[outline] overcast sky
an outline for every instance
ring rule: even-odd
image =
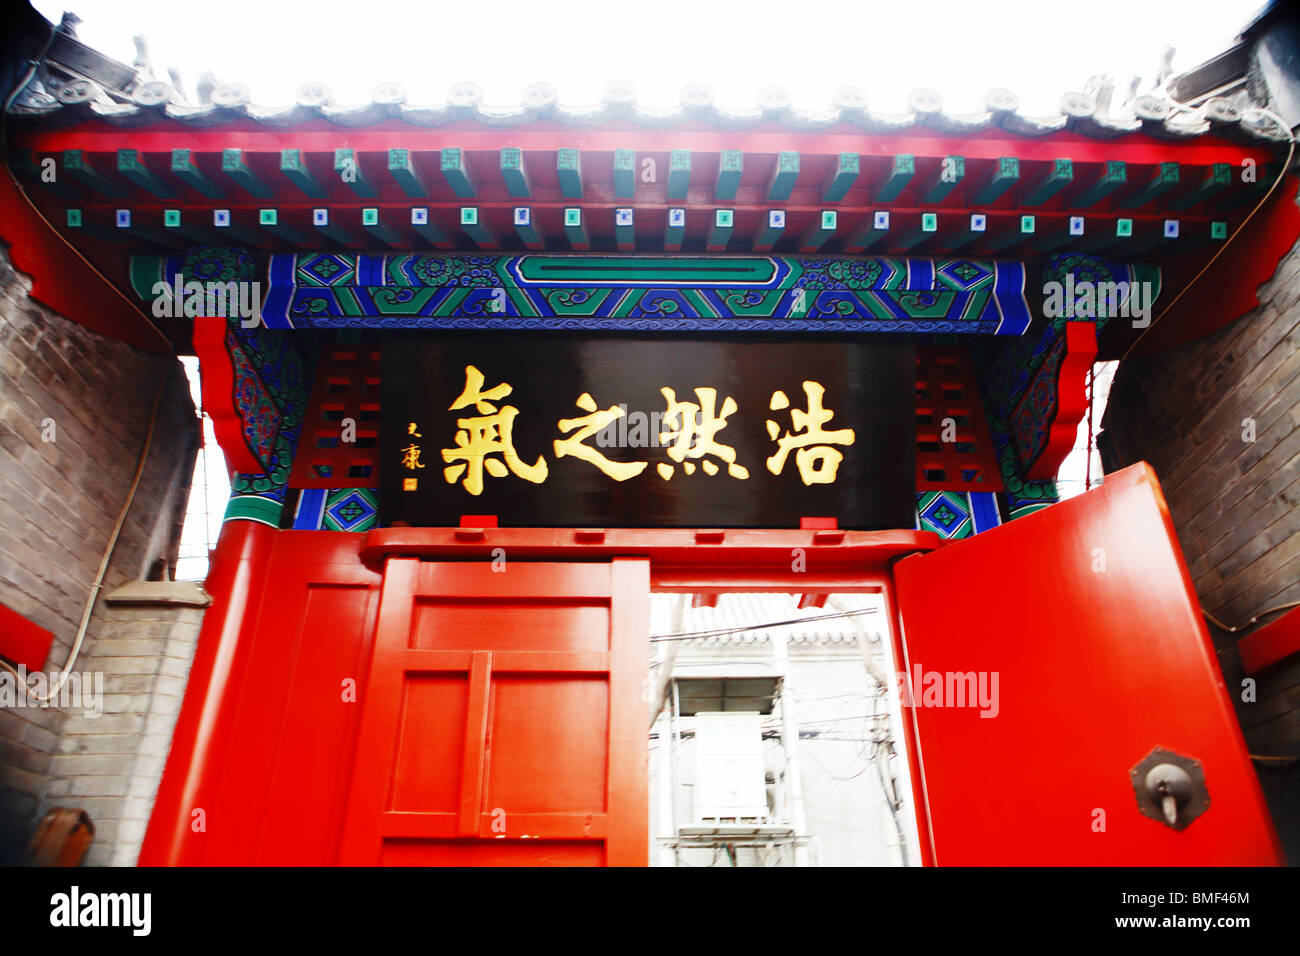
[[[78,36],[102,52],[129,63],[133,58],[132,34],[145,34],[159,78],[176,66],[191,94],[200,71],[211,70],[223,81],[244,81],[260,106],[289,105],[297,85],[308,80],[326,80],[339,104],[368,103],[373,86],[388,79],[402,82],[411,104],[441,104],[452,82],[477,81],[488,105],[515,106],[526,83],[542,79],[556,84],[563,105],[596,104],[606,80],[635,82],[642,106],[676,106],[681,86],[695,79],[713,84],[720,107],[750,108],[760,87],[775,84],[790,88],[796,108],[826,109],[835,86],[849,82],[865,89],[873,109],[901,112],[909,90],[926,85],[942,93],[949,113],[978,111],[986,88],[1003,85],[1019,93],[1023,113],[1055,115],[1060,94],[1080,87],[1093,73],[1138,74],[1149,85],[1164,44],[1176,46],[1175,71],[1185,70],[1222,51],[1262,5],[1262,0],[1092,0],[1068,3],[1057,0],[855,2],[666,0],[395,2],[391,0],[224,0],[219,4],[161,0],[36,0],[35,6],[53,22],[69,7],[83,19]]]

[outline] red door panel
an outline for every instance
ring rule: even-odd
[[[647,854],[646,753],[641,687],[648,657],[649,561],[623,558],[591,563],[439,562],[397,557],[387,562],[339,862],[360,865],[645,865]]]
[[[970,539],[899,561],[894,569],[906,670],[912,679],[913,706],[906,707],[924,793],[923,835],[928,824],[931,860],[940,865],[1023,864],[1266,865],[1280,862],[1278,846],[1154,472],[1143,463],[1108,477],[1105,486]],[[1129,771],[1157,746],[1200,762],[1210,803],[1208,809],[1179,831],[1140,812]],[[988,706],[964,706],[955,692],[971,685],[950,675],[983,675]],[[934,674],[953,692],[925,697],[925,684],[935,688]]]

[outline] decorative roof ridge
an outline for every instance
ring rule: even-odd
[[[742,130],[774,122],[796,131],[812,131],[847,124],[869,133],[894,134],[920,127],[956,136],[967,136],[997,128],[1025,137],[1041,137],[1067,129],[1095,138],[1106,139],[1139,132],[1165,139],[1184,140],[1211,133],[1250,142],[1282,142],[1285,138],[1261,112],[1224,97],[1212,98],[1191,112],[1162,95],[1141,94],[1118,108],[1115,117],[1089,93],[1072,91],[1062,95],[1058,115],[1033,117],[1020,113],[1017,94],[1005,89],[988,90],[982,112],[957,114],[944,113],[941,95],[930,89],[913,90],[903,113],[885,113],[869,110],[865,93],[857,87],[839,87],[828,110],[795,110],[786,89],[765,86],[751,110],[724,109],[715,105],[712,87],[699,83],[687,84],[676,107],[640,107],[631,83],[607,83],[600,104],[561,106],[555,86],[548,83],[531,83],[517,106],[484,106],[478,84],[460,82],[451,87],[445,104],[409,105],[400,83],[378,84],[368,104],[336,105],[326,84],[314,81],[299,85],[293,106],[267,107],[254,104],[246,84],[219,84],[203,95],[208,102],[189,104],[170,83],[151,79],[135,87],[128,102],[118,102],[88,78],[64,82],[46,70],[11,106],[11,114],[64,125],[95,118],[128,128],[170,120],[194,127],[214,127],[245,119],[274,128],[288,128],[319,117],[342,128],[365,127],[396,118],[414,127],[436,127],[466,120],[497,128],[518,126],[549,118],[572,127],[590,127],[621,120],[649,128],[670,128],[685,122],[707,122],[718,128]]]

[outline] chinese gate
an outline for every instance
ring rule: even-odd
[[[998,670],[1003,696],[997,720],[970,709],[929,707],[919,695],[904,713],[923,860],[930,863],[1276,864],[1280,853],[1153,473],[1142,464],[1115,475],[1101,488],[970,540],[943,546],[928,532],[393,528],[368,533],[282,532],[249,523],[227,525],[209,583],[218,602],[207,620],[141,864],[645,864],[646,858],[644,698],[649,591],[880,591],[894,619],[895,659],[909,669]],[[1176,829],[1142,813],[1129,772],[1157,747],[1194,759],[1203,772],[1210,805],[1190,824]],[[1034,579],[1008,622],[1004,597],[989,578],[1012,555]],[[806,553],[805,571],[791,570],[792,548]],[[507,554],[505,570],[492,570],[494,548]]]

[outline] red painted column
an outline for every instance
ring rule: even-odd
[[[221,742],[221,712],[241,651],[248,642],[247,627],[257,617],[277,530],[248,520],[224,524],[205,585],[214,600],[205,617],[169,754],[138,863],[142,866],[191,865],[202,862],[202,842],[210,838],[206,832],[196,832],[195,809],[209,809],[225,749]]]

